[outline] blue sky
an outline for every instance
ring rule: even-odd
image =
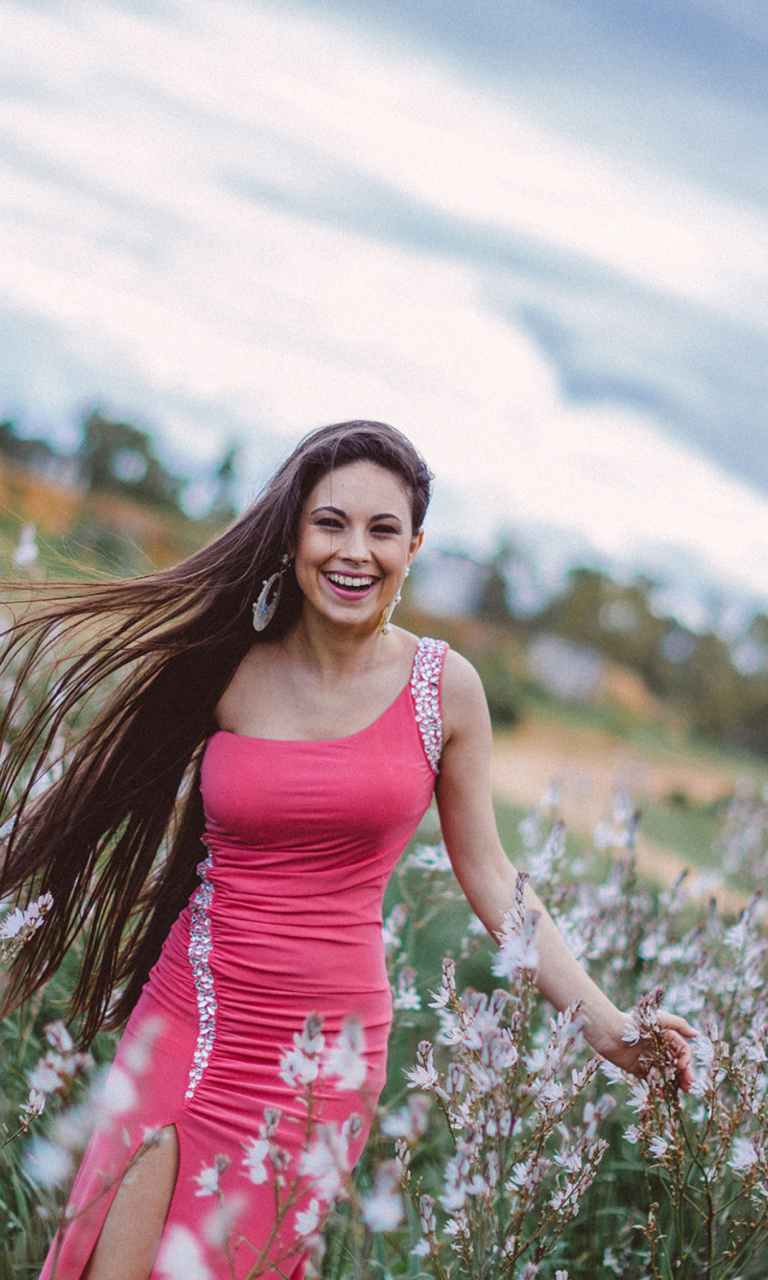
[[[192,467],[238,437],[253,483],[302,432],[323,421],[365,415],[394,421],[422,447],[438,477],[433,536],[480,545],[506,523],[594,553],[768,595],[768,13],[758,0],[344,0],[298,4],[75,0],[5,0],[2,17],[0,143],[0,412],[19,414],[30,428],[59,431],[92,402],[160,428],[170,456]]]

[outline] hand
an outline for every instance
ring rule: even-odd
[[[685,1019],[660,1008],[656,1017],[665,1041],[676,1057],[676,1078],[678,1087],[687,1092],[693,1083],[692,1053],[688,1041],[696,1036],[697,1032]],[[599,1049],[603,1056],[620,1068],[638,1076],[643,1076],[647,1070],[647,1064],[640,1060],[649,1057],[649,1039],[638,1032],[637,1042],[630,1043],[622,1038]],[[637,1027],[631,1013],[623,1014],[624,1027]]]

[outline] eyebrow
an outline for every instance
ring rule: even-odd
[[[347,514],[344,510],[328,505],[313,509],[311,515],[313,516],[321,512],[328,512],[343,518],[347,519]],[[378,521],[384,519],[396,520],[402,523],[402,518],[396,514],[392,513],[380,513],[371,517],[371,521]]]

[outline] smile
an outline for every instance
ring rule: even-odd
[[[323,575],[336,592],[348,598],[352,596],[358,597],[367,593],[378,582],[378,578],[370,575],[353,575],[338,573],[327,573]]]

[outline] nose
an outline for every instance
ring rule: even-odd
[[[351,523],[347,528],[343,546],[339,549],[343,558],[358,563],[369,559],[368,546],[364,528]]]

